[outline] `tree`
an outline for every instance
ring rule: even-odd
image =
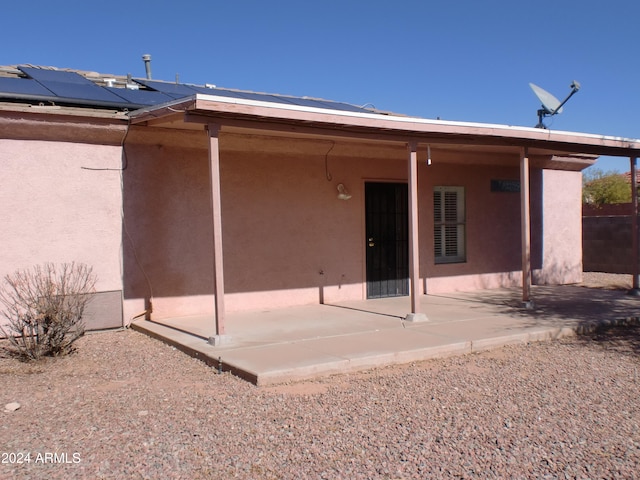
[[[583,174],[583,183],[582,198],[584,203],[599,207],[605,204],[627,203],[631,202],[631,187],[625,175],[617,172],[609,171],[605,172],[599,169],[588,169]]]

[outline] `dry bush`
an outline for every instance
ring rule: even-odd
[[[57,265],[49,263],[18,271],[11,275],[6,275],[4,284],[0,290],[0,313],[9,320],[8,331],[0,327],[2,332],[21,355],[29,359],[37,359],[44,355],[64,355],[73,350],[72,344],[84,334],[84,323],[82,318],[87,304],[92,299],[95,292],[96,277],[93,273],[92,267],[76,262]]]

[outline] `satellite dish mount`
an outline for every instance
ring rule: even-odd
[[[535,128],[547,129],[543,122],[544,117],[555,115],[562,112],[562,108],[566,103],[580,88],[579,82],[573,81],[570,86],[571,91],[567,97],[561,102],[553,95],[535,84],[531,83],[529,85],[542,104],[542,108],[537,111],[538,117],[538,123]]]

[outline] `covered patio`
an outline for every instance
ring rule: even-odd
[[[512,126],[440,121],[374,113],[348,112],[199,94],[187,99],[136,111],[131,116],[131,124],[141,132],[166,132],[167,151],[174,144],[206,146],[209,190],[208,217],[194,215],[186,208],[178,214],[164,214],[177,208],[163,197],[156,200],[167,206],[152,213],[167,227],[152,235],[141,230],[140,244],[168,239],[169,250],[157,249],[146,262],[157,270],[137,279],[137,287],[124,295],[139,301],[144,292],[143,281],[149,283],[145,314],[155,320],[184,316],[199,317],[201,332],[214,346],[224,345],[242,316],[241,310],[280,308],[289,302],[300,305],[313,303],[319,288],[319,303],[350,305],[342,302],[371,298],[368,253],[379,243],[362,228],[367,181],[406,183],[406,233],[407,271],[399,275],[406,282],[405,299],[386,300],[400,308],[392,315],[410,321],[434,321],[422,294],[520,285],[518,305],[532,309],[532,283],[561,284],[579,282],[581,267],[579,224],[579,172],[594,162],[597,155],[629,156],[633,163],[640,147],[635,140]],[[361,170],[342,168],[359,190],[360,204],[349,209],[325,208],[319,196],[303,208],[300,200],[280,193],[299,182],[298,195],[305,195],[303,162],[314,157],[297,142],[326,142],[323,155],[326,180],[333,179],[327,165],[329,155],[337,143],[357,157]],[[432,189],[458,188],[471,168],[478,176],[482,172],[483,190],[478,190],[467,175],[468,192],[483,200],[470,199],[470,205],[490,204],[486,211],[479,207],[462,228],[474,231],[473,241],[460,241],[475,251],[452,261],[434,262],[433,205]],[[257,210],[273,192],[264,181],[260,187],[265,196],[246,203],[253,190],[241,187],[249,184],[238,157],[260,175],[276,174],[278,202],[275,210]],[[131,182],[140,191],[162,190],[164,179],[180,166],[166,154],[165,169],[150,169]],[[277,165],[278,152],[249,163],[276,142],[300,156],[272,171],[264,165]],[[170,229],[190,216],[199,230],[188,236]],[[376,170],[360,159],[373,158],[375,150],[385,150],[385,161]],[[268,224],[297,206],[296,218],[275,228]],[[204,240],[196,247],[207,256],[181,252],[183,245],[195,238]],[[236,167],[233,186],[223,180],[223,149],[228,171]],[[154,203],[150,198],[137,197],[140,207],[131,207],[131,216]],[[156,150],[143,151],[151,164],[164,147],[159,143]],[[153,298],[151,284],[165,284],[164,293]],[[152,175],[158,182],[140,190],[137,185]],[[430,165],[433,155],[439,174],[435,186]],[[321,262],[330,263],[332,279],[326,288],[327,270]],[[177,181],[174,195],[182,199],[184,190]],[[316,229],[303,223],[316,214]],[[508,212],[499,225],[491,217]],[[293,243],[286,235],[287,229],[298,235]],[[278,255],[278,262],[266,263],[263,259]],[[296,248],[296,255],[282,255],[288,248]],[[181,257],[190,259],[191,265],[179,265]],[[332,229],[315,233],[323,225],[331,225]],[[255,231],[271,235],[267,242]],[[515,194],[507,199],[496,192]],[[261,270],[245,275],[258,264]],[[211,277],[212,289],[203,287]],[[223,200],[225,187],[230,200]],[[457,198],[464,209],[462,194]],[[177,258],[165,262],[167,255]]]
[[[257,385],[279,383],[447,356],[467,354],[511,344],[553,339],[588,331],[606,324],[637,322],[640,315],[640,306],[636,297],[627,295],[622,291],[591,289],[575,286],[532,286],[532,292],[536,299],[535,308],[527,309],[521,306],[521,289],[495,289],[445,295],[425,295],[419,297],[419,307],[428,313],[430,321],[417,323],[405,320],[407,297],[399,297],[284,308],[267,311],[238,312],[229,314],[227,334],[231,341],[225,345],[213,346],[208,341],[210,318],[198,316],[165,319],[156,321],[138,320],[131,325],[134,329],[160,339],[222,371],[229,371]]]

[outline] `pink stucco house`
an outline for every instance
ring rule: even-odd
[[[581,226],[581,172],[601,154],[634,157],[640,152],[640,141],[543,129],[413,118],[335,102],[252,93],[82,72],[21,66],[0,68],[0,160],[2,164],[0,276],[45,261],[81,261],[92,265],[99,278],[94,327],[126,325],[141,314],[156,319],[181,316],[210,315],[212,336],[224,334],[226,312],[275,308],[293,305],[406,295],[408,319],[420,319],[418,295],[519,285],[527,302],[530,282],[554,284],[579,283],[582,273]]]

